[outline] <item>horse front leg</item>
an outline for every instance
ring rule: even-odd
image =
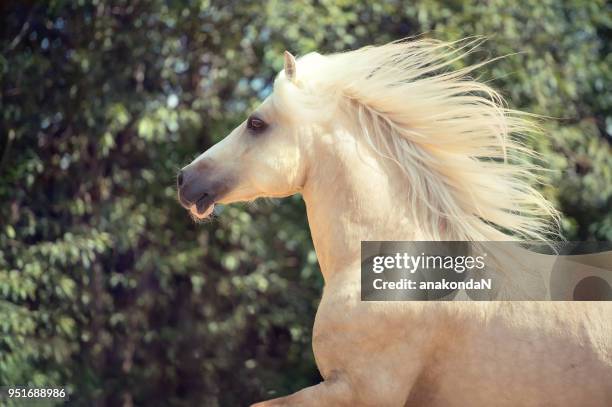
[[[353,401],[354,399],[348,382],[340,376],[324,381],[316,385],[301,390],[293,394],[286,396],[254,404],[250,407],[296,407],[319,406],[352,406],[356,405]]]
[[[405,405],[411,390],[421,370],[420,363],[403,365],[400,372],[397,365],[386,363],[378,366],[366,366],[349,376],[335,371],[324,381],[316,385],[301,390],[293,394],[286,396],[254,404],[250,407],[400,407]]]

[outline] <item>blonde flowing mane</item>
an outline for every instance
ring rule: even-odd
[[[367,142],[377,154],[396,163],[405,175],[409,199],[405,204],[412,210],[413,218],[422,232],[432,240],[543,240],[558,228],[558,216],[551,204],[532,186],[540,180],[536,174],[538,167],[530,162],[537,156],[524,143],[525,138],[542,134],[528,114],[508,109],[499,93],[487,85],[469,78],[469,74],[489,61],[459,69],[451,69],[452,64],[474,51],[481,39],[471,39],[448,43],[427,39],[420,39],[367,47],[348,52],[324,56],[314,53],[298,59],[296,84],[289,82],[282,71],[275,82],[274,95],[275,102],[300,113],[301,117],[319,120],[342,111],[352,115]]]

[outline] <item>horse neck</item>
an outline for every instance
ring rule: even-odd
[[[326,284],[334,277],[338,277],[344,284],[347,280],[356,281],[360,278],[361,241],[410,241],[457,240],[443,229],[438,236],[432,236],[418,227],[409,208],[408,183],[402,172],[393,163],[375,156],[364,143],[346,133],[337,132],[321,136],[320,140],[327,148],[317,149],[316,159],[308,172],[307,180],[302,192],[306,204],[308,220],[319,264]],[[555,256],[548,256],[530,252],[515,246],[512,253],[521,255],[512,258],[500,257],[502,264],[519,264],[524,276],[512,275],[513,290],[524,289],[527,294],[533,289],[534,277],[546,281],[545,274],[549,273],[556,260]]]
[[[404,240],[427,239],[415,228],[408,210],[407,183],[399,168],[394,164],[374,155],[367,144],[343,129],[318,136],[317,142],[321,143],[312,159],[305,186],[302,192],[306,203],[308,219],[314,245],[323,276],[327,284],[332,276],[341,273],[358,273],[359,268],[361,240]]]

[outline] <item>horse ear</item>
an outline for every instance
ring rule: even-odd
[[[284,53],[284,66],[285,76],[286,76],[288,80],[295,83],[296,79],[296,63],[295,58],[290,52],[286,51]]]

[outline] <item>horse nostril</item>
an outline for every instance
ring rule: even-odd
[[[177,180],[178,187],[181,187],[183,183],[184,179],[183,175],[183,171],[180,171],[178,175]]]

